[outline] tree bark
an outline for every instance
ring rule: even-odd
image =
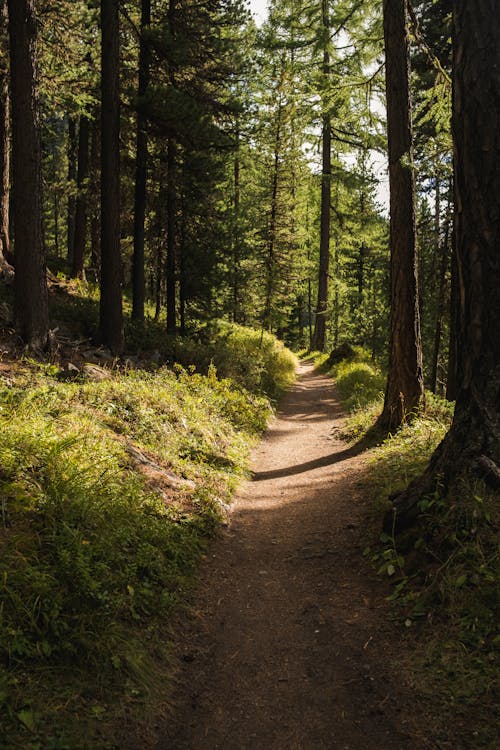
[[[323,351],[326,345],[326,331],[328,300],[330,253],[331,194],[331,119],[329,111],[324,111],[322,121],[322,166],[321,189],[320,230],[320,242],[318,288],[314,334],[313,339],[313,348],[318,351]],[[327,0],[322,0],[322,24],[325,35],[322,70],[325,87],[330,75],[330,56],[328,46],[330,41],[329,37],[330,25]],[[324,107],[328,106],[323,102]]]
[[[240,219],[240,196],[241,192],[240,181],[240,138],[239,129],[236,130],[236,145],[234,157],[233,172],[234,187],[233,206],[232,229],[233,261],[233,271],[232,298],[233,308],[232,312],[233,322],[238,323],[239,319],[240,276],[240,229],[239,225]]]
[[[454,480],[474,473],[498,490],[500,486],[500,338],[497,333],[500,311],[500,266],[498,258],[500,243],[500,223],[498,219],[500,200],[500,171],[498,167],[500,156],[500,16],[494,12],[491,0],[453,0],[453,104],[452,129],[454,141],[456,250],[461,352],[461,374],[453,422],[447,435],[435,452],[425,473],[396,499],[393,513],[386,520],[386,526],[405,527],[417,514],[417,501],[438,486],[445,494]]]
[[[92,271],[93,277],[96,282],[100,279],[100,213],[99,196],[100,174],[100,117],[97,110],[93,116],[91,132],[90,153],[90,190],[88,196],[90,215],[90,262],[89,267]]]
[[[90,124],[87,115],[82,115],[80,119],[78,145],[78,157],[77,190],[75,215],[74,240],[72,258],[72,265],[71,278],[85,279],[84,265],[85,259],[87,227],[88,192],[89,157]]]
[[[68,147],[67,151],[68,165],[68,187],[69,191],[67,205],[67,258],[69,263],[72,264],[73,258],[75,224],[76,194],[77,172],[77,135],[76,120],[72,115],[68,119]]]
[[[46,347],[48,336],[48,297],[46,275],[46,262],[42,231],[41,176],[41,153],[38,95],[37,46],[37,24],[33,0],[8,0],[10,49],[13,158],[13,205],[15,264],[15,323],[18,334],[31,347],[38,350]]]
[[[10,172],[10,110],[8,56],[7,19],[7,0],[0,0],[0,51],[3,55],[0,59],[0,274],[12,273],[10,266],[12,259],[10,255],[9,220]]]
[[[141,7],[141,34],[139,56],[138,83],[138,95],[139,105],[137,118],[136,160],[135,183],[134,229],[134,244],[132,270],[132,319],[144,322],[145,286],[145,273],[144,262],[146,196],[148,147],[147,124],[146,118],[141,109],[141,100],[144,96],[149,85],[150,73],[150,53],[149,42],[144,38],[144,34],[149,28],[151,21],[151,0],[142,0]]]
[[[176,247],[176,184],[175,180],[176,160],[176,147],[173,139],[170,139],[167,147],[167,237],[166,260],[166,296],[167,318],[167,333],[175,335],[177,326],[176,303],[176,259],[175,255]]]
[[[282,98],[282,86],[284,70],[284,60],[282,64],[276,119],[276,129],[274,143],[273,168],[271,186],[271,206],[269,224],[267,252],[265,261],[266,273],[266,288],[264,311],[262,326],[262,330],[271,331],[272,329],[273,318],[272,311],[276,269],[275,250],[278,208],[278,195],[282,133],[282,115],[283,111]]]
[[[449,200],[445,224],[444,236],[441,242],[440,236],[437,237],[439,244],[437,250],[439,257],[439,282],[437,298],[437,306],[434,336],[434,344],[432,358],[432,363],[429,388],[435,394],[437,390],[437,386],[439,363],[439,358],[442,334],[443,323],[447,301],[447,284],[446,279],[449,262],[450,206]]]
[[[406,0],[384,0],[384,32],[386,55],[386,78],[390,205],[391,287],[391,333],[389,369],[383,410],[377,425],[386,432],[397,429],[407,418],[419,411],[423,400],[423,378],[418,301],[417,260],[415,208],[415,185],[413,164],[409,53]]]
[[[448,361],[446,396],[447,401],[455,401],[457,397],[460,372],[459,329],[460,322],[459,315],[458,266],[457,268],[456,245],[456,235],[454,227],[452,231],[451,248],[450,314],[449,356]]]
[[[120,122],[119,73],[119,0],[101,0],[101,23],[102,43],[101,58],[102,72],[101,87],[102,93],[101,116],[101,255],[100,340],[116,354],[122,353],[124,342],[121,285],[120,224],[120,161],[119,144]]]

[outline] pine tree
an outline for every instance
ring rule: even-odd
[[[101,340],[116,354],[121,353],[124,343],[121,285],[120,218],[120,100],[119,77],[119,0],[101,0],[101,54],[102,78],[101,89],[102,93],[101,110],[101,234],[100,333]]]
[[[10,107],[9,84],[7,23],[8,19],[7,8],[7,0],[0,0],[0,274],[7,272],[10,260],[9,213],[10,179]]]
[[[390,431],[396,428],[408,417],[420,409],[423,398],[423,372],[418,301],[415,201],[415,185],[412,160],[413,153],[409,61],[409,45],[406,0],[396,2],[384,1],[384,33],[386,49],[386,75],[390,198],[391,290],[391,336],[389,369],[383,410],[377,423],[382,429]]]
[[[17,332],[27,345],[35,349],[44,349],[47,343],[49,326],[45,252],[42,235],[41,174],[41,155],[38,88],[37,49],[37,22],[33,0],[8,0],[9,23],[12,120],[12,171],[15,267],[15,323]]]
[[[500,121],[500,19],[483,0],[472,0],[464,4],[456,0],[453,4],[454,56],[453,61],[453,117],[452,126],[455,154],[455,192],[456,250],[460,307],[460,332],[462,371],[453,422],[447,435],[435,452],[425,473],[412,483],[395,501],[394,513],[386,519],[388,526],[404,527],[416,517],[420,498],[435,491],[437,485],[443,493],[449,491],[452,483],[464,477],[478,475],[498,491],[500,487],[500,434],[498,417],[500,402],[500,339],[498,335],[498,317],[500,313],[500,267],[498,261],[499,234],[498,207],[500,200],[500,175],[498,170]]]

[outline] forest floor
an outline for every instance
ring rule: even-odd
[[[419,707],[404,670],[405,641],[404,626],[392,621],[387,589],[363,555],[369,511],[363,485],[367,454],[362,445],[350,447],[336,436],[344,418],[332,380],[314,372],[311,365],[301,364],[297,384],[284,396],[278,413],[253,457],[253,477],[239,491],[229,523],[206,557],[189,618],[179,623],[172,714],[161,732],[157,750],[397,750],[449,747],[432,739],[431,721]]]

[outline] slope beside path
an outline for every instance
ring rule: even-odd
[[[358,448],[350,448],[335,436],[343,416],[330,378],[314,373],[310,365],[301,365],[298,381],[282,401],[281,408],[253,457],[253,478],[243,486],[235,502],[230,525],[212,547],[204,565],[191,616],[178,635],[178,669],[173,695],[173,716],[162,730],[158,750],[404,750],[435,746],[424,741],[411,712],[411,691],[391,666],[392,649],[400,636],[397,627],[388,621],[387,591],[362,555],[361,525],[366,514],[362,489],[364,460]]]

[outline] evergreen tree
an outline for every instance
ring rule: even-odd
[[[134,245],[132,283],[132,317],[140,322],[144,320],[145,285],[144,254],[144,228],[146,208],[146,197],[148,150],[147,127],[145,115],[141,109],[141,100],[145,95],[149,84],[150,72],[150,43],[146,36],[151,23],[151,0],[141,0],[141,15],[139,60],[138,73],[138,101],[136,155],[134,208]]]
[[[395,2],[384,1],[384,32],[386,52],[386,79],[390,192],[391,296],[391,336],[389,370],[383,411],[377,422],[381,428],[388,431],[395,429],[409,416],[420,408],[423,397],[423,371],[418,300],[415,201],[415,186],[413,168],[411,105],[409,73],[409,47],[406,0]]]
[[[498,490],[500,486],[500,438],[498,417],[500,384],[500,340],[497,334],[498,318],[500,311],[500,288],[498,204],[500,200],[500,177],[498,168],[500,121],[500,17],[491,11],[491,3],[475,0],[465,4],[457,1],[453,3],[454,52],[453,57],[453,120],[452,125],[455,155],[455,205],[456,239],[460,308],[461,374],[455,412],[450,430],[431,458],[430,464],[422,476],[413,482],[395,501],[396,526],[402,527],[412,521],[418,512],[417,503],[421,497],[433,492],[438,485],[443,493],[449,491],[452,483],[465,476],[478,475]],[[393,525],[392,515],[387,520],[388,525]]]
[[[101,233],[100,336],[103,342],[115,353],[121,353],[124,343],[121,288],[120,217],[120,100],[119,77],[119,0],[101,0],[101,59],[102,77],[101,90],[102,94],[101,105]]]
[[[12,165],[15,272],[15,323],[17,332],[27,345],[35,349],[44,349],[47,343],[49,326],[45,252],[42,235],[41,174],[41,154],[38,90],[37,49],[37,22],[33,0],[8,0],[9,24],[12,122]]]
[[[7,0],[0,0],[0,273],[4,273],[7,269],[10,258],[9,213],[10,179],[10,107],[9,86],[8,47],[7,24],[8,20],[7,7]]]

